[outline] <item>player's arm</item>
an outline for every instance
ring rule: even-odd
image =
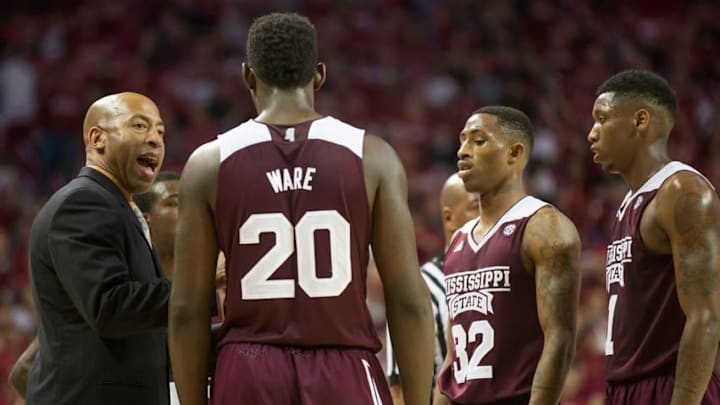
[[[180,207],[178,227],[175,244],[175,265],[174,278],[170,297],[169,320],[169,346],[172,368],[180,400],[185,405],[207,404],[206,394],[208,359],[210,344],[210,302],[215,290],[216,263],[218,254],[218,245],[212,210],[217,181],[217,173],[219,162],[219,154],[216,144],[211,143],[203,146],[194,152],[187,162],[180,181],[179,199]]]
[[[370,191],[372,214],[371,242],[374,256],[383,285],[388,325],[400,372],[404,399],[408,404],[426,404],[430,402],[433,371],[434,337],[434,325],[429,291],[419,271],[413,223],[407,203],[407,181],[401,162],[388,143],[368,134],[365,138],[364,151],[364,166],[366,174],[375,185]]]
[[[658,224],[667,234],[672,250],[678,299],[686,320],[679,346],[672,404],[700,404],[707,387],[713,371],[720,334],[720,203],[717,196],[705,180],[690,172],[681,172],[665,183],[656,196]]]
[[[22,399],[26,398],[28,375],[37,355],[39,347],[38,338],[36,337],[21,355],[10,371],[9,380],[10,385],[14,388]]]
[[[386,344],[385,348],[386,354],[386,365],[387,377],[391,396],[394,404],[397,405],[404,405],[404,400],[402,394],[402,389],[399,372],[390,337],[389,330],[386,326]]]
[[[439,375],[443,373],[446,370],[452,367],[452,364],[454,360],[455,346],[454,340],[452,336],[451,329],[451,323],[449,318],[446,330],[447,351],[444,363],[440,370]],[[438,382],[434,388],[432,405],[449,405],[450,403],[449,398],[444,395],[440,390]]]
[[[535,273],[538,319],[544,335],[543,350],[533,378],[531,393],[530,404],[557,404],[570,366],[574,357],[576,333],[577,329],[576,318],[579,299],[580,279],[579,267],[581,244],[576,228],[570,220],[557,210],[551,207],[540,209],[528,222],[523,239],[523,254],[532,263]]]

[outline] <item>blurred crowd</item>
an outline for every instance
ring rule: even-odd
[[[607,301],[604,288],[604,244],[610,219],[626,190],[619,179],[607,177],[591,162],[586,141],[596,87],[609,76],[625,68],[646,68],[665,76],[678,93],[680,110],[671,138],[671,156],[696,166],[717,186],[720,181],[720,137],[720,3],[712,1],[622,0],[195,0],[3,0],[0,15],[0,405],[15,404],[15,397],[5,382],[10,367],[34,335],[35,322],[27,271],[27,238],[33,217],[46,198],[76,173],[84,162],[81,135],[82,116],[90,102],[113,91],[135,90],[155,99],[167,124],[165,170],[180,170],[190,152],[203,142],[253,116],[254,110],[240,77],[247,28],[254,17],[275,10],[295,10],[310,17],[318,31],[321,59],[328,64],[328,80],[316,99],[319,111],[350,122],[386,139],[394,146],[406,168],[421,261],[440,252],[443,245],[437,198],[442,183],[455,166],[458,134],[470,112],[485,104],[506,104],[522,109],[534,120],[536,144],[526,182],[530,192],[557,205],[575,221],[584,242],[582,303],[577,358],[566,384],[563,404],[596,404],[603,399],[603,349]],[[380,328],[384,320],[382,305],[373,299],[370,303]],[[378,283],[372,282],[371,296],[380,297]]]

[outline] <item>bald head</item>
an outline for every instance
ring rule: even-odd
[[[441,207],[448,207],[456,205],[461,199],[466,199],[468,194],[466,190],[463,182],[456,172],[449,177],[444,184],[441,190],[440,197],[440,203]]]
[[[90,106],[86,114],[83,125],[83,139],[85,147],[87,165],[102,171],[108,176],[127,194],[132,194],[146,191],[152,183],[164,159],[164,125],[157,106],[151,99],[141,94],[130,92],[124,92],[106,96],[99,99]]]
[[[151,99],[141,94],[132,92],[123,92],[105,96],[95,101],[88,109],[83,124],[83,130],[84,140],[87,145],[87,137],[88,133],[92,127],[100,127],[104,128],[114,125],[113,119],[130,110],[135,106],[148,103],[152,105],[157,112],[158,108]]]
[[[440,204],[446,244],[448,244],[453,233],[468,221],[479,215],[479,199],[476,194],[468,193],[461,178],[455,173],[447,179],[442,188],[440,195]]]

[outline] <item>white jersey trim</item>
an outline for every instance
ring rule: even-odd
[[[714,191],[715,189],[712,184],[704,175],[694,168],[684,163],[677,161],[671,161],[652,176],[637,190],[634,193],[629,190],[619,207],[615,217],[619,220],[622,219],[631,201],[633,201],[638,195],[656,190],[660,188],[668,178],[677,173],[683,171],[688,171],[696,174],[703,178],[710,186]]]
[[[218,139],[220,147],[220,163],[236,152],[245,148],[259,143],[272,141],[269,129],[264,125],[253,120],[249,120],[222,134],[218,135]]]
[[[525,196],[511,207],[485,234],[480,241],[476,242],[473,236],[473,230],[478,222],[479,218],[466,224],[462,229],[467,235],[467,240],[469,245],[475,253],[492,237],[493,237],[500,227],[505,223],[532,216],[536,211],[545,206],[551,205],[546,202],[531,196]]]
[[[343,122],[333,117],[329,116],[315,121],[311,124],[308,134],[308,139],[314,139],[326,141],[347,148],[359,157],[363,158],[363,143],[365,131]]]

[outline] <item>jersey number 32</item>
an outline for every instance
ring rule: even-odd
[[[467,333],[462,325],[458,324],[452,325],[451,331],[455,346],[456,360],[453,364],[454,376],[458,384],[464,383],[468,380],[481,379],[489,379],[493,378],[493,367],[490,365],[480,365],[481,361],[490,351],[494,346],[494,330],[487,320],[481,320],[472,322]],[[468,357],[467,347],[469,343],[474,343],[478,341],[480,342],[475,348],[470,357]]]
[[[350,225],[336,210],[307,211],[294,227],[283,213],[252,214],[239,229],[239,241],[241,245],[259,243],[261,233],[271,233],[275,234],[275,244],[256,263],[241,280],[241,288],[242,298],[246,300],[261,299],[295,298],[295,279],[269,279],[294,252],[297,260],[297,283],[309,297],[332,297],[340,295],[351,282],[352,274],[350,247]],[[328,231],[330,243],[331,277],[317,277],[316,266],[314,232],[321,230]]]

